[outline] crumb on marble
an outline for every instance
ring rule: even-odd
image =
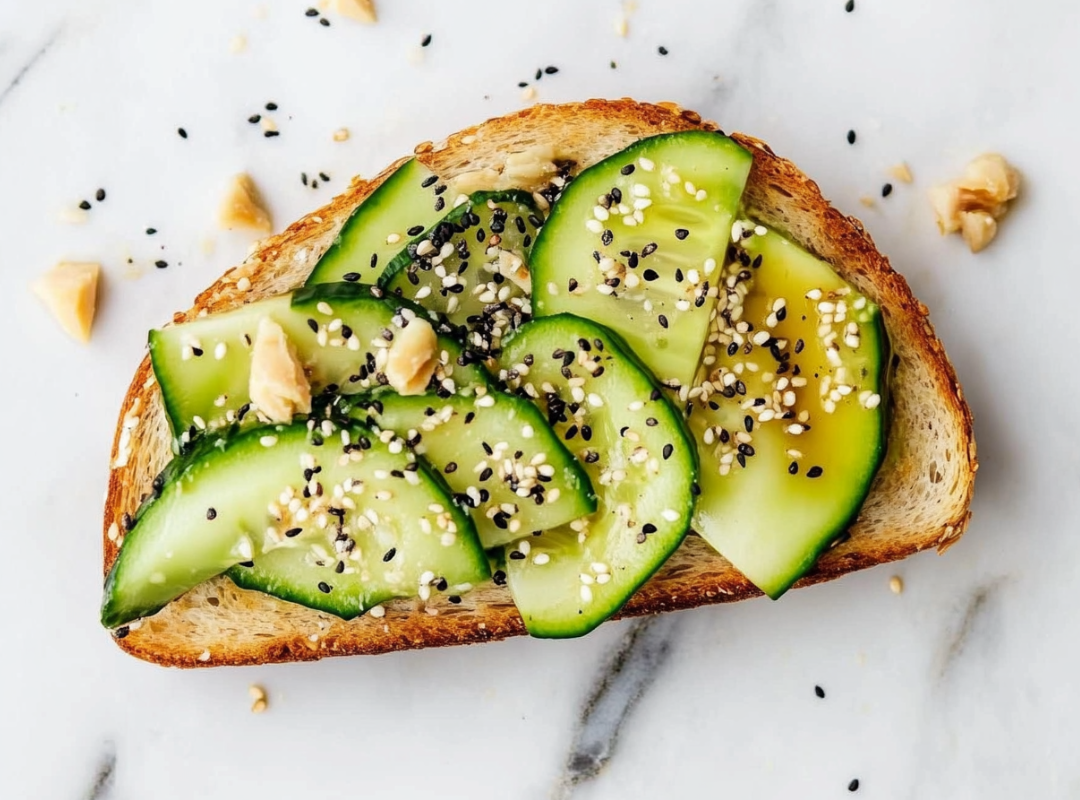
[[[913,175],[908,165],[904,161],[889,168],[888,173],[891,177],[900,182],[906,184],[911,184],[913,181]]]
[[[267,694],[264,688],[257,684],[251,684],[248,689],[249,697],[252,699],[251,712],[257,714],[265,712],[268,707],[268,699]]]
[[[366,24],[374,24],[378,21],[376,8],[373,0],[332,0],[328,4],[329,9],[342,16]]]
[[[895,575],[889,578],[889,586],[890,590],[893,594],[900,595],[904,590],[904,584],[902,578],[899,576]]]
[[[999,220],[1006,215],[1011,203],[1018,195],[1021,175],[1004,157],[996,153],[986,153],[975,158],[966,166],[962,177],[934,187],[930,192],[930,199],[941,235],[959,232],[973,253],[981,251],[996,237]]]
[[[333,142],[343,142],[348,141],[351,135],[350,130],[346,127],[341,127],[334,131],[332,135]]]

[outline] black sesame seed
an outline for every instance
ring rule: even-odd
[[[509,555],[509,558],[513,560],[522,560],[526,558],[525,554],[517,550],[513,550]]]
[[[544,70],[545,74],[551,75],[556,74],[560,71],[556,66],[547,66]]]
[[[154,228],[151,227],[146,229],[145,233],[148,235],[155,235],[158,231]]]
[[[432,41],[432,34],[425,34],[422,38],[420,43],[422,47],[426,47],[430,45]]]
[[[882,187],[882,191],[881,193],[883,198],[888,197],[892,193],[893,187],[891,183],[887,183]]]
[[[396,548],[391,547],[383,556],[382,559],[384,563],[391,561],[395,557],[396,553]]]
[[[122,639],[129,635],[131,629],[127,626],[121,626],[115,630],[115,635],[117,639]]]
[[[535,73],[534,78],[535,80],[539,80],[541,79],[543,74],[543,70],[540,68],[538,68]]]
[[[666,316],[662,314],[657,316],[657,320],[662,328],[667,329],[668,327],[668,320]]]
[[[859,789],[860,783],[858,779],[853,779],[848,785],[848,792],[854,792]],[[853,0],[849,0],[849,5],[853,5]]]
[[[856,132],[853,130],[849,130],[847,133],[847,140],[849,144],[853,145],[856,141]]]
[[[266,130],[263,134],[265,138],[274,138],[280,136],[280,132],[276,130]]]
[[[600,237],[603,245],[607,246],[611,245],[613,238],[613,232],[609,229],[605,229]]]
[[[461,597],[456,595],[448,596],[448,601],[452,604],[461,604]]]
[[[261,115],[256,113],[248,117],[248,122],[252,124],[258,124],[261,120]]]
[[[155,263],[155,267],[159,269],[163,269],[168,267],[168,262],[164,260],[157,260]]]
[[[216,519],[217,513],[215,509],[211,507],[207,509],[206,515],[206,519],[211,521]]]
[[[325,27],[329,27],[331,24],[330,20],[324,17],[323,17],[319,19],[320,26],[321,25]]]
[[[445,474],[452,474],[457,470],[457,466],[456,462],[449,462],[444,469]]]
[[[88,210],[92,207],[89,201],[84,200],[79,203],[79,208],[83,210]]]
[[[820,477],[823,473],[823,468],[819,466],[813,466],[808,470],[806,474],[808,478],[815,478]]]
[[[329,182],[330,181],[330,177],[325,173],[324,172],[320,172],[319,174],[319,178],[325,182]]]
[[[845,11],[849,13],[853,11],[855,7],[855,0],[847,0],[845,7]]]
[[[804,340],[800,338],[795,343],[794,351],[797,355],[803,351],[805,345]]]
[[[652,242],[643,247],[641,251],[641,257],[643,258],[647,257],[655,252],[658,248],[658,243]]]
[[[740,467],[745,468],[746,464],[746,457],[744,453],[740,452],[736,454],[736,459]]]
[[[654,270],[650,269],[645,269],[642,274],[642,278],[646,281],[650,281],[649,282],[657,280],[659,277],[658,273]]]
[[[654,524],[650,523],[645,523],[642,527],[642,532],[646,534],[651,534],[656,532],[657,528]]]
[[[343,561],[338,561],[338,562],[335,568],[335,572],[339,574],[344,573],[345,565]]]
[[[479,482],[485,482],[491,478],[493,474],[492,468],[486,467],[479,475]]]
[[[674,447],[670,442],[664,445],[662,453],[663,459],[666,460],[670,458],[673,453]]]
[[[699,496],[701,493],[701,489],[700,484],[696,482],[692,482],[690,488],[692,496]]]
[[[324,593],[329,594],[332,590],[331,586],[325,582],[320,581],[318,585],[319,590]]]
[[[498,570],[493,573],[492,578],[493,582],[498,586],[505,585],[506,581],[506,573],[502,570]]]
[[[815,685],[814,689],[816,697],[823,699],[825,698],[825,692],[823,688],[819,685]]]
[[[689,230],[683,228],[675,229],[675,235],[677,239],[682,240],[686,239],[689,235]]]
[[[793,461],[789,465],[788,470],[789,474],[793,475],[797,474],[799,469],[797,462]]]
[[[186,131],[182,126],[176,130],[178,134],[182,139],[187,139],[188,135]]]
[[[584,461],[591,464],[599,462],[599,453],[592,450],[590,450],[585,453],[584,457]]]
[[[360,280],[360,274],[356,272],[348,272],[343,275],[342,279],[347,282],[356,282]]]
[[[658,49],[658,53],[663,56],[665,56],[669,54],[669,53],[668,49],[664,46],[659,46]]]
[[[445,206],[445,200],[442,196],[438,196],[434,204],[434,210],[437,212],[442,210]]]
[[[578,282],[576,279],[571,277],[568,281],[568,291],[572,292],[576,290],[578,286]]]
[[[319,11],[315,8],[308,8],[305,12],[305,16],[310,17],[314,17],[319,16]]]
[[[753,417],[747,414],[744,418],[744,427],[747,432],[753,432],[754,422]]]
[[[310,317],[307,321],[308,326],[313,332],[317,333],[319,329],[319,326],[316,320]]]
[[[106,193],[103,188],[99,188],[97,191],[95,196],[97,201],[100,202],[104,201],[106,198]]]
[[[633,173],[635,169],[635,164],[628,164],[623,166],[620,171],[622,175],[629,175]]]
[[[524,81],[519,81],[518,83],[518,87],[520,88],[524,88],[528,86],[528,82]]]

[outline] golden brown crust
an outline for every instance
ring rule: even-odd
[[[929,322],[927,309],[913,297],[905,280],[893,271],[858,221],[833,210],[812,181],[758,140],[737,133],[733,137],[755,155],[745,201],[757,219],[782,230],[827,261],[882,307],[898,363],[894,377],[892,426],[889,453],[847,541],[829,550],[796,586],[811,585],[934,547],[944,551],[966,530],[977,465],[971,415],[953,369]],[[525,633],[506,589],[487,584],[466,595],[460,605],[398,601],[388,605],[385,618],[364,617],[347,622],[234,586],[220,577],[187,594],[116,641],[132,655],[160,664],[183,667],[268,663],[482,642]],[[673,104],[649,105],[626,99],[554,106],[540,105],[466,129],[437,144],[425,143],[415,149],[421,160],[446,177],[480,165],[497,165],[509,149],[524,149],[538,141],[554,142],[583,168],[645,135],[697,128],[716,130],[715,125]],[[210,286],[177,321],[221,310],[283,291],[298,283],[351,212],[401,161],[368,182],[356,178],[345,193],[262,244],[249,260]],[[119,549],[108,533],[125,511],[132,512],[169,455],[160,399],[147,358],[139,367],[123,404],[112,455],[127,463],[112,470],[105,511],[104,564],[107,571]],[[652,579],[630,600],[621,615],[635,616],[745,599],[761,594],[726,561],[693,534]],[[132,433],[131,457],[123,459],[121,428],[135,403],[140,420]]]

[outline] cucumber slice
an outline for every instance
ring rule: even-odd
[[[426,312],[398,298],[386,298],[381,290],[361,284],[339,283],[302,289],[297,292],[246,305],[234,311],[204,317],[191,322],[151,331],[149,339],[150,356],[174,433],[184,443],[201,430],[215,430],[247,417],[250,404],[251,349],[261,320],[266,316],[280,325],[294,347],[308,377],[313,395],[322,392],[356,393],[377,387],[386,379],[381,375],[389,344],[387,340],[417,316],[426,317]],[[488,382],[487,371],[475,364],[461,365],[464,360],[461,347],[447,335],[439,336],[440,362],[430,386],[444,395]]]
[[[382,276],[380,286],[390,292],[417,302],[443,316],[458,329],[458,336],[469,349],[487,356],[498,353],[502,337],[522,324],[531,314],[528,261],[532,246],[543,219],[530,194],[520,191],[476,192],[395,257]]]
[[[532,256],[534,315],[541,316],[567,312],[593,319],[617,332],[661,380],[674,385],[690,384],[695,374],[717,293],[717,275],[724,260],[732,224],[752,161],[751,155],[722,134],[694,131],[647,138],[583,171],[564,191],[534,245]]]
[[[438,479],[413,462],[400,443],[384,443],[355,421],[339,429],[325,421],[319,429],[303,423],[250,429],[206,438],[189,458],[177,460],[158,485],[155,496],[142,508],[107,578],[101,618],[104,625],[114,627],[151,614],[196,585],[239,564],[252,564],[229,572],[238,583],[350,619],[388,597],[423,595],[441,577],[457,591],[488,577],[487,561],[468,516],[454,505]]]
[[[391,260],[408,242],[413,241],[445,213],[447,187],[426,167],[415,159],[410,159],[385,180],[349,217],[333,243],[316,265],[305,285],[311,285],[353,280],[375,283]]]
[[[847,529],[856,516],[885,453],[888,344],[879,309],[849,286],[826,264],[783,237],[747,222],[740,225],[738,260],[726,268],[729,290],[705,349],[708,374],[698,383],[702,391],[692,405],[690,425],[698,444],[702,468],[700,496],[694,518],[694,528],[766,594],[776,599],[812,566],[821,552]]]
[[[500,365],[519,374],[509,383],[541,406],[550,424],[582,462],[598,494],[598,511],[566,526],[522,539],[509,547],[506,571],[513,597],[529,632],[536,637],[563,637],[584,635],[616,612],[680,544],[689,526],[697,468],[696,453],[680,416],[650,374],[639,366],[618,336],[602,326],[568,314],[533,320],[507,341]]]
[[[443,475],[459,505],[470,509],[484,549],[499,547],[532,532],[554,528],[596,511],[596,499],[588,476],[547,423],[537,407],[524,399],[496,391],[477,398],[420,396],[407,397],[386,393],[373,400],[363,400],[352,414],[405,438],[416,453]]]

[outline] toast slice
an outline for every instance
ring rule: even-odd
[[[881,307],[895,355],[888,454],[848,538],[824,554],[798,586],[811,585],[934,547],[944,552],[967,528],[977,462],[971,415],[953,369],[928,319],[928,312],[876,248],[858,220],[839,213],[822,196],[816,184],[758,139],[736,133],[733,137],[753,154],[754,162],[744,200],[753,218],[781,231],[823,259]],[[233,585],[221,576],[194,589],[152,617],[130,626],[117,644],[140,659],[177,667],[256,664],[481,642],[526,633],[507,588],[488,583],[466,594],[459,605],[402,600],[387,604],[384,618],[365,616],[348,622]],[[627,100],[593,100],[578,104],[540,105],[466,129],[438,144],[424,143],[415,149],[416,156],[444,179],[475,171],[508,184],[546,183],[543,159],[573,161],[575,173],[645,136],[692,129],[717,130],[716,125],[672,104],[649,105]],[[301,284],[352,210],[398,167],[398,161],[369,182],[356,178],[345,193],[262,244],[244,264],[230,271],[195,299],[194,308],[174,316],[177,323],[290,290]],[[138,368],[123,405],[115,438],[104,520],[104,565],[106,573],[117,554],[124,512],[133,512],[170,456],[168,425],[148,357]],[[621,616],[635,616],[745,599],[761,593],[701,539],[693,534],[624,608]]]

